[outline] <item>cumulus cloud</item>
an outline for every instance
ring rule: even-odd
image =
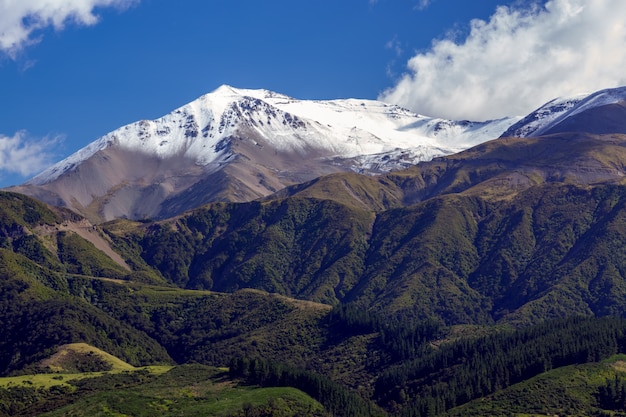
[[[29,138],[25,131],[20,131],[11,136],[0,134],[0,171],[7,173],[16,174],[26,177],[40,172],[51,164],[54,159],[55,155],[51,150],[61,141],[62,137],[47,137],[39,139]]]
[[[525,115],[552,98],[624,85],[626,78],[626,0],[549,0],[545,4],[537,3],[523,7],[498,7],[489,20],[473,20],[468,35],[462,40],[447,39],[435,40],[428,51],[419,53],[408,61],[408,72],[401,76],[396,85],[381,94],[381,100],[402,105],[423,114],[454,119],[486,120],[511,115]]]
[[[25,47],[40,41],[39,31],[48,27],[52,27],[56,30],[62,30],[66,24],[71,23],[82,25],[92,25],[98,22],[98,17],[94,12],[97,7],[110,7],[125,8],[139,1],[137,0],[0,0],[0,51],[14,58]]]

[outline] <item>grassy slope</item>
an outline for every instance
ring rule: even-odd
[[[20,377],[0,378],[0,397],[4,399],[0,404],[0,415],[12,415],[18,413],[23,416],[37,415],[58,416],[130,415],[137,416],[151,416],[156,414],[166,416],[221,416],[242,415],[253,410],[263,410],[274,415],[310,415],[323,416],[327,415],[321,405],[300,391],[292,388],[260,388],[241,386],[226,377],[223,370],[195,365],[175,367],[155,367],[99,373],[30,375]]]
[[[156,414],[162,416],[245,416],[252,409],[271,410],[272,415],[295,416],[299,415],[320,416],[328,415],[320,404],[298,390],[286,387],[270,388],[252,388],[221,385],[206,381],[189,386],[169,384],[163,389],[153,388],[148,384],[132,389],[106,391],[80,400],[74,404],[49,413],[41,414],[43,416],[77,416],[113,415],[152,416]]]
[[[73,370],[79,371],[82,366],[90,366],[97,369],[116,371],[132,370],[134,367],[126,362],[112,355],[97,348],[81,342],[82,343],[74,343],[60,346],[55,354],[39,363],[38,366],[49,369],[53,372],[69,372]]]
[[[540,416],[569,415],[597,415],[602,409],[598,407],[596,396],[599,387],[614,379],[616,375],[622,378],[626,376],[626,369],[625,364],[626,356],[619,355],[600,363],[594,363],[571,366],[555,369],[481,399],[472,402],[449,411],[448,416],[504,416],[508,415],[519,416],[533,415]]]

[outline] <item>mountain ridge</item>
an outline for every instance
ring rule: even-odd
[[[615,107],[622,108],[626,99],[626,86],[616,88],[605,89],[592,93],[584,93],[568,97],[561,97],[550,101],[509,127],[501,136],[529,137],[576,131],[590,133],[602,134],[607,133],[626,133],[626,125],[624,121],[624,111],[615,113]],[[591,112],[596,113],[596,109],[600,109],[600,113],[585,117],[579,121],[581,115]],[[601,114],[603,110],[609,109],[608,116]]]
[[[168,217],[211,201],[250,201],[273,193],[284,187],[335,172],[352,171],[374,174],[405,168],[419,161],[454,152],[498,135],[515,120],[509,119],[488,122],[450,121],[421,116],[400,107],[371,100],[352,99],[307,101],[264,90],[247,90],[224,86],[156,120],[136,122],[111,132],[25,183],[10,190],[28,194],[52,204],[68,206],[97,223],[122,216],[135,219]]]
[[[224,139],[231,135],[239,123],[246,127],[262,131],[273,123],[285,126],[272,129],[264,136],[279,151],[296,151],[308,146],[332,151],[335,157],[351,157],[380,154],[400,148],[405,149],[413,147],[416,138],[430,142],[423,145],[441,153],[450,153],[476,143],[471,131],[487,126],[492,122],[452,121],[421,116],[400,107],[366,99],[300,100],[266,90],[237,89],[224,85],[214,91],[174,110],[170,114],[154,120],[144,120],[129,124],[106,135],[28,181],[25,184],[40,185],[52,181],[103,149],[116,144],[124,149],[144,152],[164,159],[181,153],[199,165],[206,165],[213,162],[219,163],[229,156],[222,153],[227,147]],[[289,128],[302,129],[307,123],[313,132],[300,132],[301,136],[289,137]],[[386,119],[392,120],[393,130],[379,124]],[[364,120],[366,113],[375,113],[376,122]],[[214,139],[214,143],[195,141],[198,136]],[[453,143],[437,143],[433,139],[440,137]],[[178,125],[179,132],[172,132],[174,125]],[[338,133],[327,132],[328,126]],[[414,131],[412,136],[405,135],[407,131]],[[505,126],[510,119],[501,119]],[[341,140],[341,136],[347,136],[349,141]],[[264,115],[268,116],[265,121],[260,118]],[[491,131],[499,131],[498,126]],[[482,137],[489,137],[489,132]]]

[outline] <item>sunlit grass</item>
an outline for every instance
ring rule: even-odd
[[[173,368],[173,366],[147,366],[145,367],[131,367],[131,369],[118,369],[109,371],[95,372],[71,373],[51,373],[3,377],[0,378],[0,388],[22,387],[45,388],[47,389],[54,386],[75,387],[67,381],[80,380],[88,378],[94,378],[109,374],[117,374],[125,372],[134,372],[143,370],[155,375],[160,375],[165,373]]]

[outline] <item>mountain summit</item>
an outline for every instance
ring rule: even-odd
[[[140,219],[169,217],[214,201],[249,201],[270,195],[288,186],[311,180],[326,174],[348,171],[369,174],[379,174],[409,167],[419,162],[455,153],[500,136],[532,137],[573,131],[597,134],[626,132],[626,87],[599,91],[592,94],[555,99],[523,118],[508,118],[485,122],[453,121],[422,116],[400,107],[378,101],[355,99],[327,100],[300,100],[268,90],[239,89],[224,85],[156,120],[136,122],[115,130],[41,173],[23,185],[12,189],[54,205],[68,207],[97,222],[120,218]]]
[[[529,137],[568,132],[582,132],[594,134],[619,133],[626,133],[626,87],[602,90],[589,94],[581,94],[569,97],[557,98],[545,104],[511,126],[502,136]]]
[[[267,90],[251,90],[223,86],[156,120],[136,122],[118,129],[102,137],[13,190],[27,194],[54,205],[68,206],[96,222],[123,217],[135,219],[168,217],[213,201],[248,201],[271,194],[289,185],[309,180],[328,173],[347,171],[375,174],[403,168],[434,157],[454,153],[498,136],[518,119],[510,118],[486,122],[452,121],[421,116],[397,106],[371,100],[350,99],[318,101],[296,99]]]

